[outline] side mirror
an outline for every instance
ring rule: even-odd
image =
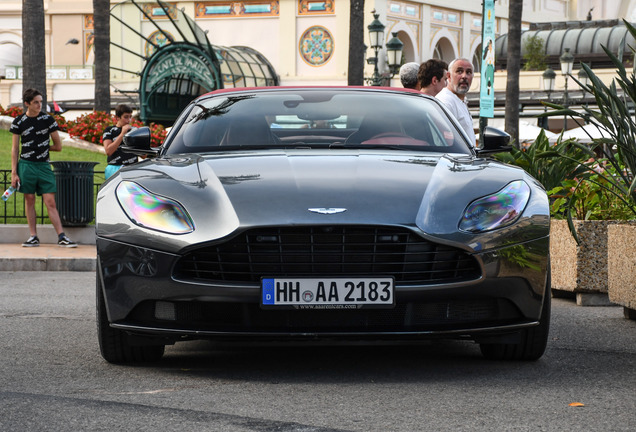
[[[123,145],[121,145],[121,149],[126,152],[143,156],[156,156],[159,152],[159,150],[155,148],[151,148],[151,133],[149,127],[139,127],[141,128],[134,129],[127,133],[123,138]]]
[[[511,136],[506,132],[496,128],[488,126],[487,125],[483,132],[483,147],[476,149],[478,155],[482,155],[506,152],[510,151],[513,148],[510,144]]]

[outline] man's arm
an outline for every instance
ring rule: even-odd
[[[62,143],[58,131],[53,131],[50,135],[51,140],[52,138],[53,144],[50,148],[50,151],[61,151],[62,149]]]
[[[15,187],[18,183],[20,181],[17,168],[18,166],[19,151],[20,139],[20,135],[14,134],[13,133],[12,140],[11,165],[11,185]]]

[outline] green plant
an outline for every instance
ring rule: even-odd
[[[93,112],[77,118],[74,122],[68,122],[67,130],[70,135],[95,144],[102,144],[102,137],[106,127],[115,124],[115,117],[109,113],[103,112]],[[156,146],[160,145],[168,133],[162,125],[152,123],[149,127],[151,132],[151,145]],[[142,127],[143,123],[138,120],[133,120],[130,126],[137,127]]]
[[[164,126],[156,123],[151,123],[149,127],[150,127],[151,137],[151,146],[156,147],[162,144],[167,134],[167,132]]]
[[[24,108],[23,108],[19,106],[12,106],[6,109],[2,109],[0,112],[0,115],[9,116],[14,118],[24,113]]]
[[[539,36],[535,34],[535,35],[525,39],[524,46],[524,52],[523,58],[525,61],[524,70],[542,70],[546,68],[546,58],[543,39]]]
[[[549,191],[560,186],[563,181],[583,176],[589,171],[580,164],[590,158],[586,152],[573,145],[575,141],[558,139],[556,144],[552,145],[542,130],[538,137],[525,149],[521,150],[513,147],[510,153],[500,153],[495,156],[500,161],[521,167],[536,179]],[[568,158],[560,157],[565,154]]]
[[[97,144],[101,144],[102,136],[106,127],[113,124],[113,116],[105,112],[95,111],[78,117],[67,130],[70,136],[79,138],[83,140]]]
[[[52,114],[52,115],[56,121],[60,130],[60,131],[67,132],[69,127],[73,125],[73,122],[67,120],[62,116],[58,114]]]
[[[581,220],[624,220],[633,219],[634,215],[629,206],[612,191],[613,186],[601,174],[606,174],[610,176],[615,176],[611,167],[607,168],[593,160],[591,167],[597,172],[582,178],[576,178],[567,180],[557,187],[547,192],[551,198],[551,215],[556,218],[566,218],[568,211],[572,212],[574,218]]]
[[[636,122],[629,109],[636,104],[636,78],[632,72],[628,74],[621,60],[603,45],[605,52],[616,68],[617,76],[608,87],[597,76],[587,64],[580,64],[589,77],[589,84],[584,85],[573,77],[583,91],[592,95],[597,109],[587,106],[582,107],[579,111],[554,104],[544,103],[554,109],[543,115],[550,116],[568,116],[583,123],[590,123],[603,132],[604,138],[593,138],[590,146],[579,143],[573,143],[591,157],[591,163],[582,164],[591,176],[584,180],[598,186],[621,202],[629,211],[627,215],[629,219],[636,219]],[[579,241],[572,222],[576,200],[575,195],[569,198],[566,211],[569,227],[576,241]],[[636,28],[628,22],[624,22],[632,37],[636,37]],[[595,171],[599,163],[606,169],[601,172]],[[555,155],[569,157],[554,151]]]
[[[74,121],[66,119],[60,115],[54,114],[53,115],[61,131],[68,132],[70,136],[78,138],[96,144],[102,144],[102,138],[105,128],[115,123],[115,119],[113,115],[105,112],[92,112],[79,117]],[[152,123],[149,125],[151,133],[151,146],[160,146],[167,134],[163,125]],[[17,106],[13,106],[7,109],[0,108],[0,115],[15,117],[22,114],[24,110]],[[142,122],[138,120],[132,120],[131,125],[135,127],[139,127],[144,126]]]

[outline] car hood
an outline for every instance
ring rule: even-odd
[[[537,184],[523,170],[488,160],[462,155],[451,155],[383,150],[281,150],[234,152],[200,155],[193,154],[148,161],[120,171],[119,178],[134,181],[153,193],[171,198],[181,203],[193,219],[196,231],[186,236],[198,236],[201,241],[222,238],[242,227],[263,226],[343,224],[379,224],[418,227],[426,234],[457,241],[458,224],[467,205],[475,199],[498,191],[511,181],[525,179],[534,188]]]

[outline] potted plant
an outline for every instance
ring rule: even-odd
[[[590,159],[588,150],[577,146],[575,140],[563,140],[559,138],[555,144],[550,143],[542,131],[535,141],[528,148],[521,150],[513,148],[510,153],[497,155],[497,159],[521,167],[539,181],[548,192],[551,202],[551,242],[552,292],[555,297],[563,297],[576,296],[579,304],[587,304],[598,293],[607,297],[607,283],[598,283],[603,280],[602,273],[587,263],[595,261],[596,251],[599,247],[603,248],[605,244],[588,243],[578,244],[569,231],[566,211],[571,203],[575,210],[585,210],[576,205],[586,192],[585,187],[576,188],[578,182],[592,175],[585,164]],[[585,230],[602,231],[601,235],[584,235],[585,240],[604,238],[606,229],[602,221],[585,222]],[[588,214],[587,219],[594,219],[597,214]],[[575,220],[585,218],[576,216]]]
[[[586,86],[574,78],[583,91],[592,95],[595,101],[595,107],[583,106],[579,111],[553,104],[545,103],[554,110],[543,115],[569,116],[581,124],[590,124],[602,131],[603,138],[591,138],[591,146],[576,142],[572,144],[588,155],[589,159],[578,166],[586,171],[585,175],[571,178],[559,188],[551,191],[553,197],[558,197],[553,203],[555,213],[564,215],[575,245],[568,245],[569,249],[575,248],[577,252],[577,268],[586,267],[593,276],[589,281],[577,276],[575,291],[593,290],[602,293],[606,289],[611,301],[629,308],[635,307],[632,299],[625,299],[614,289],[625,280],[615,276],[611,270],[619,270],[624,277],[628,268],[621,268],[610,262],[615,254],[625,250],[625,245],[617,245],[609,241],[628,238],[627,234],[620,234],[621,226],[630,232],[636,220],[636,122],[630,110],[636,104],[636,81],[632,73],[628,74],[622,61],[606,48],[602,47],[617,69],[617,76],[609,86],[605,85],[587,65],[581,64],[590,79]],[[554,230],[551,234],[552,263],[555,262],[554,250],[562,241]],[[573,161],[571,156],[555,148],[552,152],[544,152],[540,157],[552,157],[556,155]],[[628,280],[632,281],[628,290],[621,286],[621,293],[636,291],[636,274],[632,274]],[[624,22],[632,36],[636,37],[636,28],[626,21]],[[598,227],[594,229],[587,227],[593,219]],[[607,231],[611,225],[611,231],[618,233],[610,238]],[[581,259],[582,252],[588,255]]]

